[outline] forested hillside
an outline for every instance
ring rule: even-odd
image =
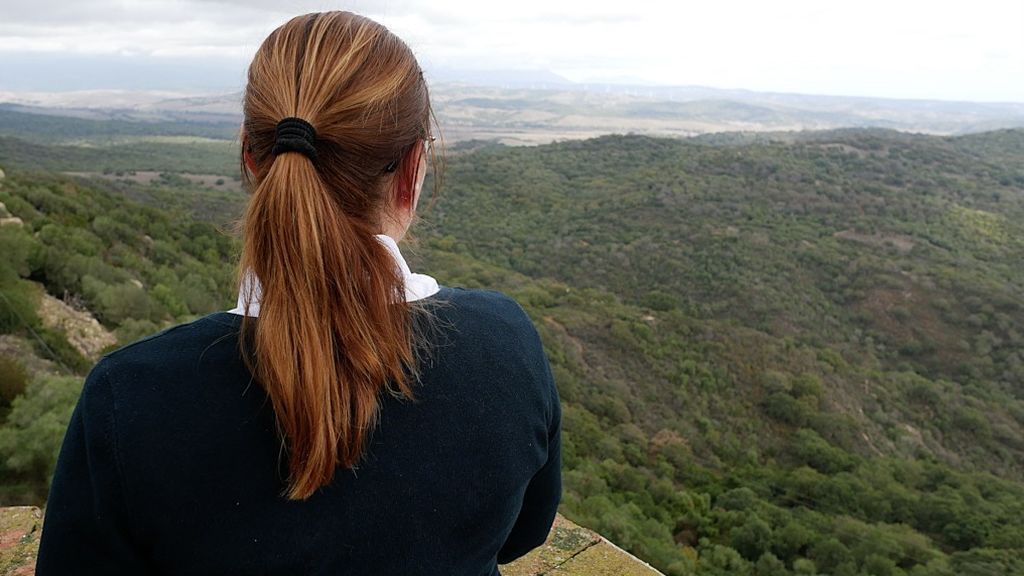
[[[418,246],[403,248],[412,263],[445,284],[503,289],[529,311],[543,337],[563,401],[565,489],[562,512],[671,574],[987,575],[1024,573],[1024,140],[1024,131],[1004,131],[949,139],[871,130],[686,140],[617,136],[528,148],[475,145],[449,157],[443,192],[422,214]],[[69,410],[91,360],[78,355],[60,332],[44,327],[36,315],[37,285],[88,310],[125,343],[151,331],[232,305],[235,242],[225,231],[246,195],[197,185],[174,172],[237,175],[236,160],[225,142],[203,153],[186,143],[147,142],[149,148],[53,146],[0,137],[0,202],[23,223],[0,226],[0,337],[31,342],[38,356],[56,361],[52,372],[35,374],[0,345],[0,440],[1,504],[41,500]],[[125,171],[126,180],[82,179],[58,171]],[[127,179],[132,170],[158,170],[166,175],[147,184]]]
[[[814,570],[826,574],[922,572],[932,558],[911,548],[951,554],[955,574],[1020,557],[1022,494],[1024,439],[1024,132],[1009,131],[952,139],[875,131],[840,131],[742,145],[724,138],[721,146],[634,137],[610,137],[538,148],[486,149],[451,159],[446,195],[433,215],[435,244],[535,278],[552,279],[562,286],[525,295],[556,354],[561,389],[570,403],[577,403],[567,512],[669,568],[680,544],[694,546],[705,562],[735,573],[748,569],[725,545],[772,574],[770,552],[796,573]],[[675,502],[680,490],[711,496],[709,513],[698,511],[705,501]],[[789,548],[783,542],[798,532],[797,525],[814,528]],[[881,541],[904,550],[885,552]],[[608,447],[607,429],[619,439]]]

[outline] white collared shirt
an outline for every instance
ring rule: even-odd
[[[384,234],[378,234],[374,236],[386,247],[393,257],[404,281],[405,289],[405,300],[409,302],[425,298],[437,293],[440,288],[435,278],[424,274],[413,273],[400,252],[397,242],[392,238]],[[236,307],[226,312],[239,315],[245,315],[246,295],[251,294],[252,298],[248,311],[250,316],[259,316],[259,301],[261,290],[258,278],[249,270],[244,277],[240,288]]]

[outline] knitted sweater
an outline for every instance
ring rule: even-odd
[[[517,302],[496,291],[442,287],[429,300],[441,327],[430,359],[422,365],[414,403],[382,394],[380,420],[367,445],[366,456],[355,470],[339,468],[332,482],[304,501],[288,501],[281,496],[287,463],[268,397],[248,372],[238,351],[240,316],[220,311],[168,329],[105,355],[88,375],[61,449],[47,505],[37,565],[38,576],[74,574],[135,575],[394,575],[495,576],[498,568],[544,542],[561,495],[559,398],[535,327]]]

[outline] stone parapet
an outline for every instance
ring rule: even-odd
[[[504,576],[658,576],[660,573],[597,534],[558,515],[548,538],[544,544],[518,560],[498,568]],[[37,507],[0,507],[0,576],[33,576],[42,524],[42,513]]]

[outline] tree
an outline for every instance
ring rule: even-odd
[[[711,576],[749,576],[752,572],[752,565],[741,557],[737,551],[729,547],[713,544],[709,546],[701,546],[699,561],[699,574]]]
[[[833,537],[818,542],[811,546],[808,555],[815,563],[818,568],[824,572],[832,575],[840,565],[851,562],[853,559],[852,555],[847,547]]]
[[[816,534],[806,526],[798,521],[793,520],[774,532],[773,545],[773,550],[782,560],[793,562],[797,556],[801,555],[815,539]]]
[[[0,414],[10,407],[14,400],[25,391],[27,385],[28,377],[26,370],[20,363],[13,358],[4,355],[0,355]]]
[[[755,514],[751,514],[741,526],[733,530],[731,535],[732,545],[744,558],[753,561],[759,558],[770,549],[772,541],[772,531],[769,525]]]
[[[758,559],[754,570],[755,576],[788,576],[789,572],[787,571],[783,562],[770,552],[766,552]]]
[[[793,563],[793,572],[800,576],[814,576],[818,574],[816,566],[814,562],[806,558],[798,558]]]
[[[45,486],[49,481],[72,411],[82,388],[83,380],[77,377],[45,376],[30,381],[24,394],[14,400],[10,414],[0,431],[0,456],[3,466],[10,470],[27,475],[32,481]]]
[[[905,573],[901,569],[897,567],[895,562],[891,559],[877,554],[871,554],[863,561],[862,568],[862,572],[870,576],[901,576]]]

